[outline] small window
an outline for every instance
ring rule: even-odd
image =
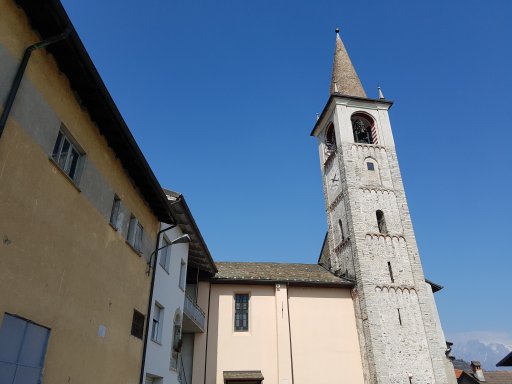
[[[142,340],[143,339],[144,329],[145,317],[143,314],[136,310],[134,310],[132,320],[131,335],[136,337]]]
[[[342,242],[346,239],[345,238],[343,227],[342,220],[340,220],[342,219],[338,220],[338,223],[341,236],[341,240]]]
[[[376,212],[376,216],[378,227],[379,233],[383,234],[387,234],[387,230],[384,214],[381,210],[377,210]]]
[[[391,282],[392,283],[394,283],[394,279],[392,267],[390,262],[386,263],[388,264],[388,270]]]
[[[83,153],[74,142],[69,135],[60,130],[52,152],[52,158],[55,162],[71,179],[77,183],[80,175],[81,166]]]
[[[164,310],[162,306],[161,306],[157,303],[155,303],[152,323],[151,338],[153,341],[160,342],[161,340],[163,317]]]
[[[249,295],[247,294],[235,294],[235,322],[234,327],[236,332],[244,331],[248,331],[248,325]]]
[[[398,315],[398,319],[399,325],[403,325],[402,322],[401,313],[399,308],[397,309]]]
[[[162,268],[168,272],[169,270],[170,255],[171,247],[171,243],[165,238],[163,238],[162,245],[160,252],[160,260],[159,262]]]
[[[3,319],[0,329],[0,383],[38,383],[40,382],[48,341],[50,334],[50,329],[36,324],[28,320],[5,313]]]
[[[375,166],[373,162],[367,162],[366,165],[367,163],[367,168],[369,171],[373,171],[375,170]]]
[[[179,287],[183,290],[185,290],[186,278],[186,264],[184,260],[181,260],[180,270],[179,283]]]
[[[119,229],[119,224],[118,222],[119,218],[121,201],[119,197],[116,195],[114,195],[114,198],[112,206],[110,221],[110,223],[115,229]]]
[[[143,228],[139,221],[135,216],[131,215],[128,232],[128,236],[127,241],[136,251],[141,252],[142,248]]]

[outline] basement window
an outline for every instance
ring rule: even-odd
[[[66,130],[61,129],[57,137],[52,153],[52,159],[67,176],[68,176],[77,184],[80,177],[84,154],[83,150],[81,150],[76,142]]]

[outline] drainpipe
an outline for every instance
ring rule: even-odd
[[[163,233],[177,226],[177,224],[173,224],[168,227],[161,230],[157,233],[157,237],[155,250],[153,252],[150,256],[148,264],[149,268],[148,275],[150,270],[152,272],[151,277],[150,293],[147,314],[146,318],[145,337],[143,347],[142,361],[141,365],[140,378],[140,384],[144,384],[144,378],[145,362],[146,356],[149,331],[149,325],[150,316],[152,308],[152,304],[154,288],[156,273],[156,260],[157,260],[160,243],[160,238]]]
[[[2,136],[9,114],[13,104],[22,79],[32,52],[38,49],[43,48],[66,39],[70,34],[71,31],[68,27],[63,33],[33,44],[26,48],[21,62],[19,66],[15,77],[7,98],[0,120],[0,137]]]

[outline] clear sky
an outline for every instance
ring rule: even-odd
[[[328,97],[336,26],[341,27],[341,34],[369,97],[376,97],[376,86],[380,83],[386,97],[395,101],[391,117],[402,174],[426,276],[446,288],[435,295],[447,338],[477,332],[512,346],[512,307],[510,299],[512,208],[510,167],[512,71],[512,1],[420,1],[281,1],[269,0],[167,1],[101,0],[79,1],[64,0],[64,5],[107,86],[161,184],[184,194],[215,260],[299,262],[316,263],[326,228],[326,221],[316,140],[309,136],[317,112],[321,112]]]

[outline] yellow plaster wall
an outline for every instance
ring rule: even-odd
[[[142,351],[142,341],[130,335],[133,308],[146,313],[151,279],[145,274],[146,262],[126,245],[124,238],[110,227],[105,219],[86,198],[49,160],[48,156],[14,119],[10,118],[0,142],[0,322],[4,312],[14,313],[51,328],[44,370],[44,383],[138,383]],[[158,222],[86,112],[80,108],[73,95],[66,77],[59,72],[52,57],[41,50],[34,53],[25,74],[66,126],[87,154],[87,161],[92,163],[128,207],[139,219],[152,240],[156,237]],[[30,29],[24,13],[9,0],[0,0],[0,43],[7,47],[14,56],[21,58],[25,47],[41,39]],[[101,324],[107,327],[105,339],[98,336],[98,329]]]

